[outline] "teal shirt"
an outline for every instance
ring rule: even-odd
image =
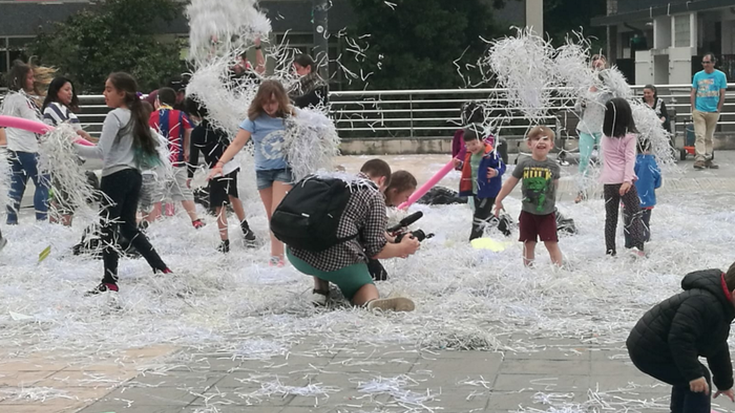
[[[477,195],[478,189],[478,170],[484,154],[482,151],[478,154],[471,154],[470,160],[470,164],[472,175],[473,193]]]
[[[692,88],[696,90],[695,101],[695,109],[702,112],[717,112],[720,96],[720,90],[728,88],[725,74],[721,71],[715,69],[712,73],[708,74],[703,70],[696,73],[693,79]]]

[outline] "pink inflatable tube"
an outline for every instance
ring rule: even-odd
[[[433,176],[424,184],[413,193],[406,202],[403,203],[398,206],[399,209],[404,209],[408,207],[419,199],[442,179],[446,175],[454,168],[453,160],[451,160],[444,166]]]
[[[53,130],[53,127],[41,122],[10,116],[0,115],[0,127],[4,127],[20,129],[39,134],[45,134]],[[76,137],[75,143],[86,146],[95,146],[94,144],[81,137]]]

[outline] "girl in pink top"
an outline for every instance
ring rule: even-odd
[[[604,193],[606,213],[605,230],[606,254],[616,256],[616,230],[618,219],[618,212],[621,199],[624,205],[625,222],[631,223],[623,228],[631,237],[633,246],[632,250],[635,255],[644,256],[644,244],[643,223],[641,217],[640,202],[634,182],[637,178],[634,172],[636,157],[637,132],[634,122],[630,105],[625,99],[616,98],[609,101],[606,106],[601,146],[602,150],[603,168],[600,179],[604,186]]]

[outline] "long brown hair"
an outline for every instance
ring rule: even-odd
[[[18,92],[25,89],[26,84],[26,80],[28,73],[32,71],[31,67],[20,60],[15,60],[7,76],[8,88],[12,91]]]
[[[293,114],[289,98],[282,84],[276,80],[264,80],[261,84],[248,110],[248,118],[253,121],[264,113],[263,106],[265,104],[273,98],[278,102],[279,106],[275,116],[283,118],[289,114]]]
[[[123,72],[114,72],[109,75],[108,79],[116,90],[124,92],[125,96],[124,101],[131,113],[131,118],[126,128],[132,128],[133,140],[134,148],[139,149],[145,154],[150,156],[157,155],[156,147],[157,143],[152,134],[149,125],[149,118],[147,115],[147,111],[137,93],[137,82],[130,74]]]

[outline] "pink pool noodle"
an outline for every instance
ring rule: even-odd
[[[454,168],[454,164],[452,159],[429,179],[428,181],[419,188],[411,195],[407,201],[403,203],[398,206],[399,209],[404,209],[408,207],[419,199],[425,194],[434,186],[446,175]]]
[[[0,115],[0,127],[6,127],[20,129],[39,134],[44,134],[54,129],[53,127],[41,122],[17,117]],[[76,137],[75,143],[85,146],[95,146],[94,144],[81,137]]]

